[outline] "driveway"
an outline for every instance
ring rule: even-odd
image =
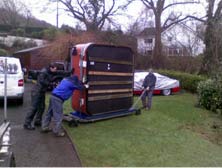
[[[15,155],[16,166],[21,167],[81,167],[81,162],[75,149],[75,147],[71,141],[68,136],[64,137],[54,137],[52,133],[44,134],[40,133],[40,128],[38,128],[34,131],[24,130],[23,125],[24,119],[28,109],[30,108],[30,92],[32,84],[26,82],[25,87],[24,105],[17,105],[13,102],[9,102],[7,111],[8,115],[8,119],[11,124],[11,138],[12,148]],[[0,116],[2,120],[3,114],[4,108],[3,103],[1,100],[0,109]]]

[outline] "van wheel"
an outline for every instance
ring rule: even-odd
[[[22,105],[23,103],[23,97],[17,100],[17,104]]]

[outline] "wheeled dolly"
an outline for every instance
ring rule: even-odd
[[[130,115],[132,114],[139,115],[141,114],[141,109],[129,109],[131,110],[126,110],[114,112],[107,113],[103,114],[91,115],[87,115],[83,113],[76,111],[72,112],[69,114],[64,115],[63,120],[64,121],[69,123],[67,124],[71,127],[77,127],[79,123],[90,123],[102,120],[104,120],[119,117]]]

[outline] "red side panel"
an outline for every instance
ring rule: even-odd
[[[86,91],[80,91],[76,90],[73,95],[72,98],[72,108],[77,111],[82,111],[80,112],[86,113]],[[77,75],[80,81],[83,82],[81,76],[80,77],[81,72],[80,63],[80,55],[82,51],[86,46],[87,45],[82,45],[80,46],[76,46],[76,52],[72,56],[71,61],[72,59],[72,66],[75,70],[75,75]],[[82,71],[83,72],[82,76],[85,75],[86,71],[86,68],[83,68]],[[86,56],[85,56],[82,58],[86,59]]]

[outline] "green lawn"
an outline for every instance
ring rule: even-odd
[[[151,111],[147,111],[143,110],[141,115],[134,115],[86,124],[81,124],[77,127],[70,127],[66,124],[64,124],[65,127],[72,139],[78,151],[81,160],[84,166],[114,167],[139,167],[143,166],[164,167],[174,167],[178,166],[191,167],[195,166],[199,167],[206,166],[222,166],[222,146],[220,145],[222,133],[221,128],[221,119],[206,110],[195,107],[196,100],[196,96],[188,93],[183,93],[171,96],[154,96],[153,101],[153,107]],[[70,101],[68,101],[64,104],[66,113],[71,111]]]

